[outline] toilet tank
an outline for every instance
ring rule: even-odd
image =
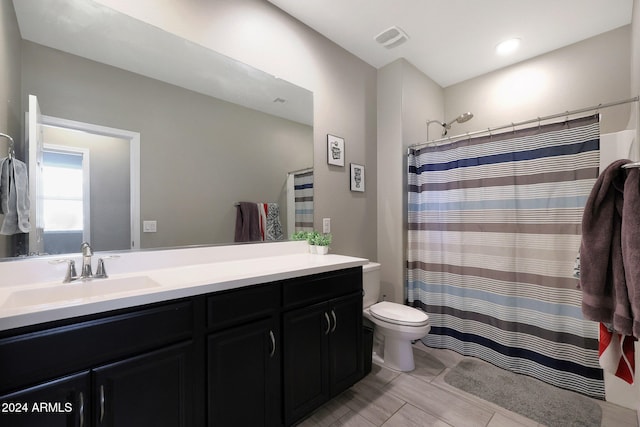
[[[363,301],[363,308],[366,308],[378,302],[380,291],[380,264],[378,263],[371,262],[363,266],[363,288],[364,292]]]

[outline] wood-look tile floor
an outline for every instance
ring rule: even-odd
[[[336,427],[340,426],[363,427],[381,426],[386,427],[423,427],[427,426],[448,427],[542,427],[537,422],[505,409],[448,385],[443,379],[444,375],[464,357],[453,351],[428,348],[419,342],[414,345],[414,350],[416,369],[409,373],[400,373],[385,368],[374,363],[370,374],[351,388],[327,403],[298,425],[302,427]],[[593,400],[602,406],[602,427],[638,427],[636,412],[607,402]]]

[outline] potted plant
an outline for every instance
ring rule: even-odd
[[[318,233],[315,233],[313,243],[315,245],[316,253],[321,254],[327,254],[330,245],[332,240],[332,235],[329,233],[322,234]]]
[[[309,232],[305,231],[298,231],[294,233],[293,233],[291,237],[292,240],[297,241],[307,240]]]
[[[309,245],[310,253],[317,253],[316,246],[316,242],[315,244],[316,239],[319,234],[317,231],[313,230],[314,231],[307,232],[307,236],[306,239]]]

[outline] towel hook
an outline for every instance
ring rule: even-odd
[[[2,133],[0,133],[0,137],[2,137],[7,138],[9,142],[8,147],[8,155],[9,159],[13,159],[15,158],[14,141],[12,137],[6,134]]]

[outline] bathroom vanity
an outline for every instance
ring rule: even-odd
[[[362,266],[367,260],[349,257],[297,254],[260,258],[246,263],[245,271],[230,272],[235,261],[208,264],[210,282],[205,282],[204,265],[169,268],[148,275],[160,288],[146,288],[124,295],[116,294],[93,301],[52,304],[32,310],[0,309],[0,405],[0,425],[95,426],[271,426],[292,425],[329,399],[357,382],[363,374],[362,329]],[[79,314],[91,304],[109,308],[98,312]],[[167,285],[181,275],[190,285]],[[33,319],[51,318],[29,324],[29,315]],[[6,328],[1,326],[16,323],[21,326]]]

